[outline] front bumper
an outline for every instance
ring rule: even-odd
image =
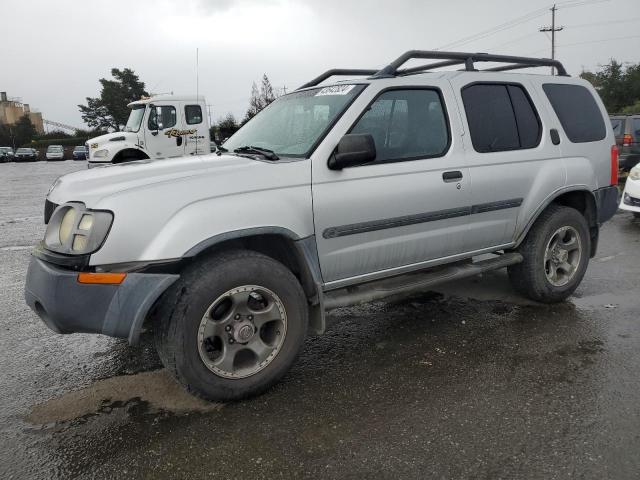
[[[25,290],[25,299],[28,306],[35,311],[47,326],[55,332],[64,334],[71,333],[97,333],[115,337],[128,338],[130,344],[137,343],[144,321],[150,309],[163,292],[178,279],[179,275],[162,274],[130,273],[120,285],[112,285],[82,284],[77,281],[78,272],[58,267],[33,256],[28,269]]]
[[[640,180],[632,180],[631,178],[627,178],[624,191],[619,207],[620,209],[635,212],[640,212]]]

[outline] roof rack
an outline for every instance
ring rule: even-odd
[[[299,89],[314,86],[333,76],[358,75],[370,75],[372,79],[381,78],[388,78],[402,75],[415,74],[441,67],[464,64],[465,71],[476,71],[475,62],[490,62],[505,63],[505,65],[489,68],[482,71],[506,71],[524,68],[547,66],[556,68],[560,76],[568,76],[563,64],[557,60],[545,58],[537,58],[479,53],[454,52],[412,50],[406,52],[381,70],[361,69],[331,69],[300,87]],[[401,66],[411,59],[428,59],[441,61],[415,67],[400,69]]]

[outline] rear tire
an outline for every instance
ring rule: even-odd
[[[587,269],[591,245],[588,225],[583,215],[573,208],[552,204],[538,218],[517,250],[524,258],[522,263],[508,267],[509,278],[514,288],[520,293],[533,300],[544,303],[556,303],[564,300],[573,293],[580,283]]]
[[[306,335],[308,322],[308,311],[306,297],[297,279],[287,267],[272,258],[253,251],[231,251],[213,256],[187,269],[164,296],[158,310],[159,324],[154,333],[159,355],[164,365],[188,391],[207,400],[216,401],[236,400],[259,394],[268,389],[282,377],[294,362]]]

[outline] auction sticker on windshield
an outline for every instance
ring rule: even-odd
[[[345,95],[353,89],[356,85],[338,85],[323,88],[314,96],[335,95]]]

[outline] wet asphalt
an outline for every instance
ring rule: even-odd
[[[23,286],[31,248],[43,235],[42,213],[45,193],[58,175],[86,167],[84,162],[0,164],[0,479],[117,478],[308,478],[631,479],[640,477],[640,222],[621,212],[602,228],[599,250],[575,296],[563,304],[547,306],[526,301],[512,291],[502,271],[441,287],[398,303],[378,303],[334,311],[326,335],[308,339],[299,360],[284,380],[267,394],[248,401],[224,405],[208,404],[191,398],[166,375],[147,337],[136,348],[116,339],[87,335],[55,335],[23,304]]]

